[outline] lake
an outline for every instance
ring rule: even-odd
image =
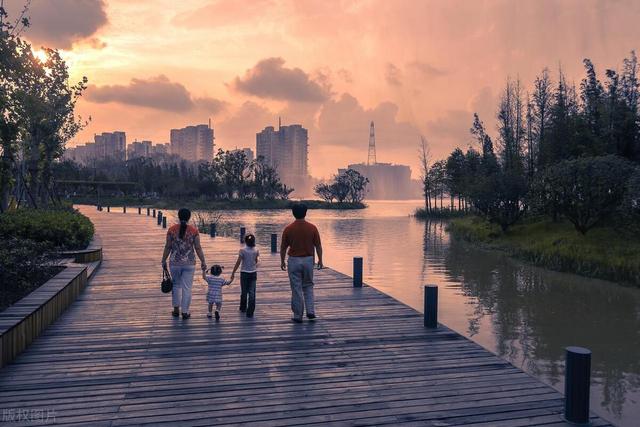
[[[503,254],[481,250],[450,238],[443,221],[424,222],[409,216],[422,201],[368,201],[369,209],[349,211],[309,210],[308,219],[317,225],[322,235],[326,265],[351,276],[353,256],[364,257],[364,279],[369,284],[422,312],[424,283],[439,285],[439,321],[497,354],[563,392],[564,347],[571,345],[587,347],[593,351],[591,406],[598,414],[621,426],[638,426],[640,418],[640,289],[624,287],[610,282],[550,271],[513,260]],[[269,246],[270,233],[279,233],[292,218],[289,211],[225,211],[219,229],[220,234],[237,236],[241,225],[256,234],[259,245]],[[317,312],[322,316],[322,307],[319,303]]]

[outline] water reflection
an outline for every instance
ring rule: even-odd
[[[422,310],[422,287],[429,282],[440,286],[440,320],[444,323],[549,384],[563,389],[564,346],[571,345],[585,346],[593,350],[592,371],[592,407],[603,416],[621,426],[637,426],[640,419],[640,289],[623,287],[613,283],[549,271],[520,263],[498,253],[479,250],[461,242],[450,239],[442,221],[420,222],[408,216],[419,202],[372,202],[369,209],[362,211],[309,211],[309,217],[319,228],[323,238],[326,264],[350,275],[354,256],[364,256],[366,282],[416,309]],[[279,233],[291,219],[288,211],[238,211],[226,213],[225,222],[219,229],[222,233],[235,237],[241,224],[256,234],[258,241],[267,246],[272,233]]]

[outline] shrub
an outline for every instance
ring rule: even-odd
[[[48,243],[37,242],[27,239],[14,238],[0,240],[0,311],[12,304],[42,284],[60,269],[54,262],[50,251],[53,247]]]
[[[49,244],[52,248],[67,249],[76,249],[86,247],[93,236],[94,230],[93,225],[89,219],[75,210],[62,208],[49,210],[21,209],[0,214],[0,240],[4,241],[13,238],[30,240],[36,242]]]
[[[636,234],[640,234],[640,168],[636,168],[635,172],[627,182],[626,191],[623,201],[620,208],[621,215],[627,228]]]
[[[540,195],[537,199],[542,205],[545,211],[554,217],[559,214],[567,218],[574,226],[576,230],[583,234],[619,209],[624,197],[627,186],[627,182],[633,171],[633,165],[625,159],[611,155],[598,157],[589,157],[563,161],[551,167],[545,171],[538,186]]]

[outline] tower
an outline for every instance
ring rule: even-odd
[[[377,163],[376,158],[375,134],[374,126],[374,124],[373,120],[370,124],[370,132],[369,139],[368,156],[367,165],[373,165]]]

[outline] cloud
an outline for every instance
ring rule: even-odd
[[[70,49],[74,43],[87,39],[91,39],[97,31],[108,23],[106,12],[106,5],[104,0],[56,0],[54,1],[32,1],[25,16],[29,17],[30,25],[24,32],[24,36],[37,45],[44,45],[51,48]],[[7,0],[4,6],[10,16],[13,21],[19,17],[25,4],[25,0]],[[95,41],[89,44],[101,44]]]
[[[407,64],[407,68],[411,69],[426,77],[430,78],[443,76],[447,74],[447,72],[439,68],[433,66],[427,63],[419,61],[414,61]]]
[[[400,69],[391,63],[387,63],[385,71],[385,79],[389,85],[398,87],[402,86],[401,76],[402,74]]]
[[[312,79],[309,75],[299,68],[284,68],[285,59],[274,57],[261,60],[252,68],[246,71],[244,76],[235,78],[232,87],[240,92],[262,98],[286,101],[320,103],[328,99],[330,95],[328,87],[317,80]]]
[[[172,21],[174,24],[185,27],[198,28],[206,28],[235,25],[241,22],[254,22],[276,6],[274,0],[255,0],[249,8],[245,2],[234,0],[214,0],[214,1],[196,9],[181,13],[175,16]]]
[[[370,109],[365,109],[356,98],[345,92],[338,100],[330,100],[324,104],[318,118],[318,139],[323,145],[346,146],[361,148],[366,156],[369,132],[369,127],[371,120],[375,123],[378,148],[383,151],[388,151],[410,147],[414,152],[419,132],[412,124],[397,120],[398,106],[391,102],[383,102]]]
[[[428,121],[426,125],[427,129],[427,138],[437,143],[443,141],[453,142],[453,145],[464,147],[471,139],[469,131],[473,118],[473,113],[465,110],[454,110],[446,110],[444,115]],[[441,155],[444,153],[437,153],[436,154]],[[450,146],[451,144],[446,145]]]
[[[208,113],[214,114],[224,110],[226,103],[217,99],[205,97],[201,98],[193,98],[187,89],[181,83],[173,82],[163,75],[146,79],[133,78],[128,85],[118,85],[90,86],[87,91],[85,97],[88,101],[96,103],[118,103],[173,112],[184,112],[196,109],[207,110]]]
[[[271,111],[265,106],[252,101],[246,101],[236,110],[224,120],[218,123],[216,132],[218,140],[227,148],[240,147],[255,147],[256,133],[260,131],[267,126],[277,126],[277,114]]]

